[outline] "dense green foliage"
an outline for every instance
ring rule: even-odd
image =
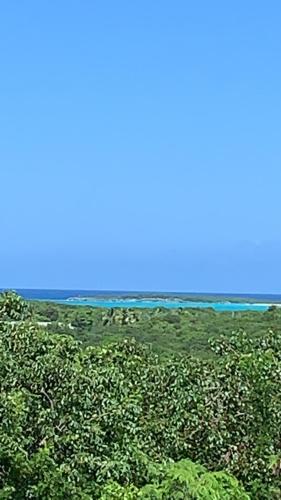
[[[7,320],[14,321],[18,321],[30,318],[31,314],[30,308],[28,306],[18,295],[9,291],[7,291],[0,294],[0,319],[3,321]]]
[[[22,499],[26,498],[43,499],[77,498],[84,499],[200,499],[278,499],[281,494],[280,461],[281,375],[281,335],[271,331],[252,339],[242,333],[213,342],[214,358],[206,361],[187,356],[164,359],[132,339],[101,347],[85,347],[70,336],[54,334],[25,317],[29,310],[15,295],[5,295],[0,303],[0,498]],[[16,304],[17,320],[12,305]]]
[[[35,317],[40,321],[49,322],[48,329],[54,332],[70,333],[87,345],[104,345],[129,338],[135,338],[138,342],[149,344],[153,350],[162,356],[170,357],[171,354],[189,354],[206,359],[213,356],[209,343],[210,337],[219,339],[221,335],[231,337],[233,332],[244,331],[252,338],[265,335],[269,328],[281,335],[281,308],[274,307],[264,313],[255,311],[234,312],[216,312],[212,309],[179,309],[175,310],[161,309],[97,309],[85,306],[81,307],[43,302],[34,302],[32,305]]]
[[[101,498],[105,500],[124,499],[124,498],[133,500],[138,498],[149,499],[170,499],[174,500],[187,499],[216,500],[214,499],[237,500],[250,500],[249,496],[239,485],[237,480],[224,472],[207,472],[203,467],[188,460],[182,460],[177,463],[172,463],[162,467],[154,464],[150,464],[150,472],[152,483],[146,485],[140,488],[131,485],[123,487],[113,482],[108,482],[101,491]]]

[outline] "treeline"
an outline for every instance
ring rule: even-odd
[[[164,309],[104,309],[81,306],[62,305],[49,302],[32,302],[33,317],[39,321],[48,323],[47,327],[51,332],[71,334],[86,345],[107,345],[115,341],[134,338],[139,342],[150,345],[155,352],[162,356],[170,357],[171,354],[187,354],[206,359],[214,356],[209,344],[209,338],[218,338],[222,335],[230,337],[234,331],[246,331],[251,338],[263,336],[269,329],[273,329],[277,334],[281,333],[281,308],[274,307],[264,313],[255,311],[216,312],[212,309],[178,309],[174,310]]]
[[[214,360],[202,360],[187,356],[162,359],[149,349],[133,340],[125,340],[109,346],[97,347],[85,347],[70,336],[53,334],[39,326],[22,300],[13,294],[4,294],[0,299],[0,498],[23,499],[53,499],[74,498],[86,500],[95,499],[208,499],[279,499],[281,494],[280,430],[281,408],[280,374],[281,370],[281,335],[272,331],[252,339],[242,333],[213,342]]]

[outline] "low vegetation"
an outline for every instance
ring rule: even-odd
[[[212,309],[177,309],[173,310],[165,309],[99,309],[86,306],[81,307],[43,302],[32,302],[33,316],[39,321],[48,323],[49,332],[70,334],[87,345],[107,345],[113,342],[133,338],[140,342],[148,345],[161,356],[169,357],[173,354],[187,354],[206,359],[214,356],[210,347],[209,338],[218,339],[222,336],[232,337],[233,332],[245,331],[252,338],[257,338],[266,334],[269,329],[281,335],[281,308],[273,307],[264,313],[255,311],[217,312]]]

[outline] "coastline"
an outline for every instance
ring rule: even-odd
[[[15,291],[26,300],[56,303],[74,307],[79,306],[98,308],[148,309],[154,308],[175,309],[208,309],[220,312],[236,312],[251,311],[264,312],[272,307],[281,308],[281,295],[267,294],[246,294],[200,293],[164,292],[111,291],[79,290],[21,289]]]

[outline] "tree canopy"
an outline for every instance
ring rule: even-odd
[[[85,347],[71,336],[50,333],[30,317],[28,306],[13,293],[5,293],[0,300],[0,498],[23,499],[27,498],[128,499],[142,498],[153,499],[257,499],[280,498],[280,437],[281,399],[280,388],[281,358],[281,337],[270,331],[256,341],[242,333],[213,343],[216,360],[206,361],[187,356],[162,360],[148,348],[130,339],[104,347]]]

